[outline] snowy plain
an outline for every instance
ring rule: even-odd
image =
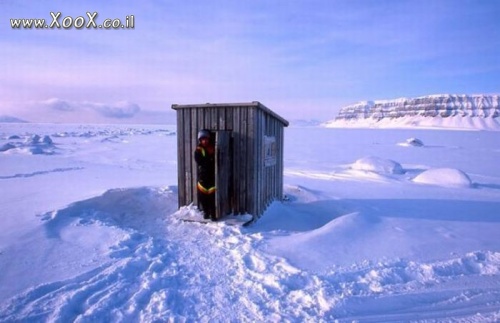
[[[222,222],[203,224],[178,221],[176,214],[194,210],[177,206],[177,166],[175,126],[12,124],[0,124],[0,273],[0,322],[165,322],[334,322],[402,322],[497,322],[500,318],[500,131],[462,131],[399,129],[351,129],[312,127],[290,127],[285,130],[285,201],[271,204],[261,219],[249,227],[231,226]]]

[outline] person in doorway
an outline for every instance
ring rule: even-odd
[[[197,164],[197,194],[200,207],[204,217],[206,219],[216,220],[215,203],[215,149],[211,139],[211,135],[210,131],[203,129],[198,132],[198,144],[194,153],[194,158]]]

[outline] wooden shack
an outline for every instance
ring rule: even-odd
[[[179,206],[184,206],[192,203],[197,204],[196,180],[196,164],[193,158],[193,154],[197,144],[197,132],[202,129],[207,129],[212,132],[216,149],[216,215],[218,219],[230,214],[251,214],[254,220],[258,219],[272,201],[283,199],[283,178],[284,128],[290,123],[259,102],[255,101],[247,103],[198,104],[188,105],[171,105],[177,114],[178,164],[178,192]]]

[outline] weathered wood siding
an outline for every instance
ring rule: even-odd
[[[269,204],[276,199],[281,199],[283,195],[283,183],[284,129],[282,122],[263,111],[259,109],[256,121],[257,124],[255,128],[258,134],[255,141],[255,160],[254,167],[256,167],[255,172],[258,178],[256,188],[254,194],[256,201],[254,204],[257,209],[252,213],[258,216],[262,215]],[[266,154],[266,137],[274,140],[275,158],[275,163],[271,165],[265,164]]]
[[[242,214],[247,213],[260,217],[271,202],[276,199],[281,199],[283,195],[283,167],[284,127],[289,123],[258,102],[231,104],[177,105],[172,106],[177,112],[178,156],[178,180],[179,206],[187,205],[193,202],[197,204],[196,183],[196,164],[192,155],[197,144],[197,134],[200,129],[208,129],[212,131],[231,131],[231,141],[232,179],[229,185],[231,193],[231,209],[234,214]],[[276,153],[276,163],[272,165],[265,165],[266,152],[265,137],[274,138]]]

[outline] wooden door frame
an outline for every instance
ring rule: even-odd
[[[233,174],[232,173],[232,150],[231,143],[232,131],[226,130],[221,130],[217,131],[212,131],[215,135],[215,169],[216,191],[215,196],[216,216],[218,220],[232,212],[232,204],[231,183]],[[226,169],[221,169],[224,165]],[[221,147],[222,144],[225,147]]]

